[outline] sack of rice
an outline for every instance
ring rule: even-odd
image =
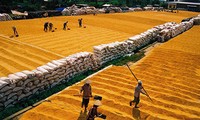
[[[0,93],[0,98],[2,98],[6,95],[4,93]]]
[[[8,85],[8,83],[4,81],[0,81],[0,90],[7,85]]]
[[[34,79],[26,79],[23,84],[23,87],[27,86],[28,83],[34,81]]]
[[[26,74],[28,78],[30,78],[35,77],[35,73],[32,71],[25,70],[21,72],[25,74]]]
[[[14,107],[14,103],[15,105],[18,101],[17,100],[18,96],[16,95],[12,96],[10,99],[14,100],[14,102],[12,103]]]
[[[28,93],[30,90],[30,88],[26,87],[23,91],[23,93]]]
[[[25,98],[27,98],[32,95],[32,92],[29,92],[25,94]]]
[[[21,80],[23,80],[23,78],[14,74],[9,74],[8,77],[11,81],[12,84],[16,83]]]
[[[40,80],[38,79],[36,80],[34,80],[33,83],[34,85],[38,85],[40,82]]]
[[[12,90],[13,88],[7,85],[5,86],[2,88],[1,88],[0,92],[2,93],[8,91],[8,90]]]
[[[28,82],[26,86],[28,87],[32,87],[33,86],[33,82]]]
[[[24,80],[28,78],[28,77],[25,73],[21,72],[16,72],[18,73],[13,73],[17,76],[18,76]]]
[[[23,90],[18,90],[20,91],[15,91],[17,92],[17,96],[20,96],[23,92]]]
[[[0,102],[3,103],[7,100],[7,96],[2,97],[0,98]]]
[[[6,77],[0,77],[0,81],[3,81],[9,84],[11,84],[11,82],[10,78]]]
[[[8,99],[9,99],[18,93],[12,93],[8,95],[7,98]]]
[[[65,62],[62,62],[58,60],[54,60],[52,61],[51,62],[51,63],[59,67],[61,67],[65,66]]]
[[[32,94],[35,94],[39,89],[40,88],[36,88],[32,90]]]
[[[22,87],[15,87],[13,90],[13,92],[15,92],[25,89]]]
[[[42,68],[48,71],[49,72],[55,71],[53,70],[55,69],[47,65],[44,65],[39,67]]]
[[[55,70],[60,68],[61,67],[50,62],[49,61],[46,65],[54,69]]]
[[[19,101],[25,97],[25,94],[20,94],[22,95],[18,96],[18,101]]]
[[[33,70],[32,72],[36,73],[35,74],[35,78],[39,80],[43,80],[45,75],[44,73],[43,75],[43,72],[39,70]]]
[[[11,89],[7,90],[3,93],[5,93],[4,96],[6,96],[12,93],[14,91]]]
[[[11,99],[10,99],[5,102],[4,103],[5,108],[6,107],[10,104],[13,104],[11,103],[15,101]]]
[[[49,73],[49,71],[40,66],[41,67],[38,67],[35,69],[39,71],[42,72],[43,75],[45,75]]]

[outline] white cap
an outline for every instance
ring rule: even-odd
[[[94,103],[94,105],[99,106],[103,105],[102,104],[100,100],[96,100]]]
[[[90,84],[91,82],[91,80],[86,80],[85,82],[86,84]]]
[[[142,84],[142,81],[140,80],[138,80],[138,84]]]

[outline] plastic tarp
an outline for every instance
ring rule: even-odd
[[[61,12],[62,11],[66,8],[62,7],[59,7],[61,8],[56,8],[56,10]]]
[[[17,15],[28,16],[28,12],[26,11],[23,13],[15,10],[11,10],[12,14]]]

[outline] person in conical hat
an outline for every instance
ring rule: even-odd
[[[89,80],[85,80],[87,81],[84,83],[89,84],[91,83],[91,80],[87,79]]]
[[[142,85],[142,81],[140,80],[138,80],[138,84]]]
[[[81,87],[80,92],[81,94],[83,91],[82,103],[81,107],[83,108],[83,105],[85,107],[85,111],[86,111],[89,103],[90,97],[92,97],[92,88],[90,84],[91,82],[91,80],[86,80],[85,84]]]
[[[134,96],[134,100],[130,101],[130,106],[132,106],[132,103],[135,102],[135,108],[140,108],[136,105],[138,105],[140,101],[140,93],[144,94],[145,96],[146,94],[143,89],[142,85],[142,81],[140,80],[138,80],[138,83],[136,87],[135,86]]]
[[[94,117],[98,117],[100,114],[99,115],[97,108],[98,110],[98,107],[102,105],[101,101],[100,100],[96,100],[93,105],[93,106],[89,111],[87,117],[87,119],[85,120],[93,120],[96,118]]]

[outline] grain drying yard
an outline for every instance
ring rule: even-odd
[[[150,120],[157,119],[175,120],[184,119],[188,119],[196,120],[200,119],[200,47],[200,26],[193,26],[191,29],[160,45],[153,48],[143,59],[130,66],[136,76],[143,81],[145,89],[151,96],[153,103],[146,96],[141,96],[140,109],[135,109],[129,106],[129,102],[133,97],[133,89],[137,83],[126,66],[112,66],[91,77],[93,94],[101,95],[103,98],[102,105],[98,110],[107,115],[107,120],[123,120],[146,119]],[[119,41],[127,40],[128,38],[141,33],[155,26],[169,22],[173,22],[180,23],[182,19],[198,15],[197,13],[181,11],[178,13],[156,12],[138,12],[111,14],[100,14],[96,16],[88,15],[84,16],[54,17],[38,19],[0,22],[0,40],[1,44],[0,75],[2,77],[25,70],[33,70],[53,60],[57,60],[79,52],[87,51],[88,52],[93,52],[93,46]],[[78,93],[80,88],[84,84],[84,80],[48,98],[48,101],[43,102],[38,106],[24,113],[20,119],[23,120],[72,120],[84,120],[86,114],[80,106],[82,98],[73,95]],[[52,22],[57,29],[55,32],[43,32],[43,24],[47,21]],[[11,27],[16,26],[20,36],[16,38],[9,38],[13,34]],[[62,31],[62,23],[67,20],[69,21],[68,27],[72,30]],[[78,28],[77,18],[83,18],[83,23],[86,28]],[[91,100],[89,107],[91,107],[94,100]],[[12,96],[8,98],[14,98],[15,94]]]

